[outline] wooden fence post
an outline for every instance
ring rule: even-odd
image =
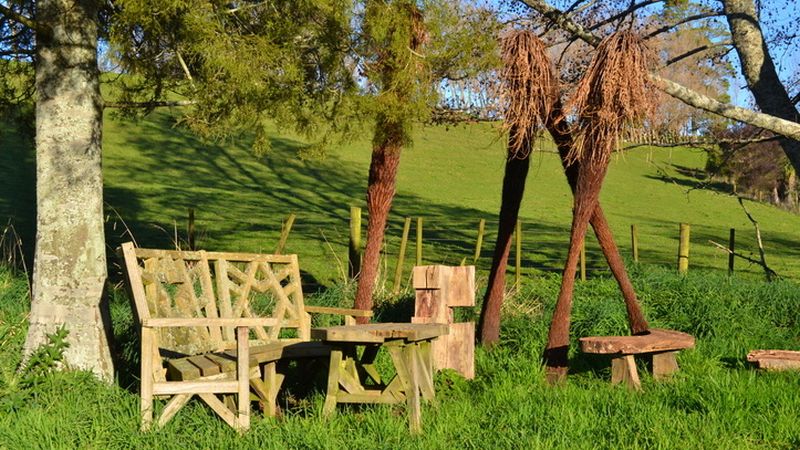
[[[351,206],[350,215],[350,227],[349,250],[349,277],[354,278],[360,273],[361,265],[361,208],[359,207]]]
[[[275,254],[279,254],[283,253],[284,249],[293,225],[293,223],[296,217],[295,213],[290,213],[286,220],[282,223],[280,239],[276,247]]]
[[[195,208],[189,208],[188,211],[187,236],[188,244],[190,251],[196,251],[195,226]]]
[[[581,247],[579,256],[580,262],[580,281],[586,281],[586,252],[585,237]]]
[[[635,263],[639,263],[638,244],[638,228],[636,224],[631,224],[631,238],[632,256]]]
[[[735,249],[735,228],[730,228],[729,237],[729,248],[728,263],[728,267],[729,275],[732,275],[734,273]]]
[[[393,294],[397,294],[399,293],[402,281],[404,259],[408,240],[408,236],[410,229],[411,221],[411,217],[406,217],[404,223],[401,240],[394,281],[393,290]]]
[[[423,230],[423,218],[418,216],[416,226],[416,266],[422,266],[423,254],[422,242]]]
[[[482,245],[483,238],[485,230],[485,219],[480,219],[479,223],[478,232],[476,243],[475,254],[473,260],[473,265],[477,264],[477,262],[480,256]]]
[[[516,249],[515,254],[515,290],[518,292],[520,288],[521,280],[521,272],[522,250],[522,225],[521,220],[518,219],[516,223],[515,236]]]
[[[685,223],[680,223],[680,235],[678,257],[678,272],[685,274],[688,270],[689,264],[690,230],[690,225]]]

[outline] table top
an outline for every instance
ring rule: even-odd
[[[439,336],[448,334],[448,326],[444,324],[396,323],[378,323],[374,324],[351,325],[315,328],[311,329],[311,338],[332,342],[349,342],[382,343],[388,340],[402,339],[408,341],[417,341],[434,339]]]

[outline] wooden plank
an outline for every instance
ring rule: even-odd
[[[238,390],[238,381],[223,381],[213,380],[211,381],[194,381],[164,382],[154,383],[153,392],[156,395],[181,394],[225,393],[236,393]]]
[[[238,407],[237,428],[241,431],[249,429],[250,425],[250,401],[249,388],[250,384],[249,379],[249,362],[248,327],[237,327],[237,346],[238,356],[236,369],[238,385],[238,397],[237,401]]]
[[[444,324],[382,323],[378,324],[350,325],[319,328],[312,329],[311,337],[326,341],[376,343],[381,343],[388,339],[402,339],[413,341],[431,339],[448,333],[448,327]]]
[[[450,275],[448,281],[447,290],[448,294],[446,298],[447,305],[451,307],[471,307],[475,305],[475,266],[466,266],[450,267]]]
[[[231,283],[228,275],[229,265],[226,260],[220,259],[215,262],[215,268],[217,284],[217,291],[219,311],[220,318],[233,318],[230,290]],[[223,327],[222,332],[223,340],[232,341],[234,338],[233,327]]]
[[[691,335],[677,331],[661,329],[651,329],[649,334],[633,336],[596,336],[579,338],[581,349],[584,353],[605,354],[634,354],[651,353],[677,350],[694,347],[695,341]]]
[[[233,412],[229,409],[212,393],[199,393],[199,397],[206,403],[230,426],[236,429],[237,425],[236,417]]]
[[[672,351],[670,352],[657,353],[652,355],[652,365],[653,377],[657,380],[667,378],[679,370],[676,358],[677,352]]]
[[[155,344],[154,339],[154,330],[144,327],[141,331],[141,359],[140,378],[141,382],[140,389],[140,400],[141,428],[144,432],[149,429],[153,420],[153,411],[154,379],[153,375],[154,363],[152,357]]]
[[[218,318],[219,314],[214,293],[214,288],[209,263],[204,251],[201,252],[202,257],[199,263],[199,277],[202,288],[202,297],[204,301],[205,316],[209,318]],[[210,326],[209,331],[211,340],[217,342],[222,342],[222,331],[221,327],[215,326]]]
[[[412,434],[416,434],[420,433],[422,429],[421,416],[420,381],[419,365],[417,363],[419,358],[418,349],[418,345],[406,345],[403,350],[405,363],[409,378],[407,385],[409,389],[406,392],[409,415],[409,429]]]
[[[622,383],[634,390],[641,390],[641,385],[633,355],[624,355],[612,359],[612,384],[617,384]]]
[[[342,364],[342,349],[334,348],[331,352],[327,385],[326,396],[322,412],[323,416],[328,416],[335,412],[337,401],[337,396],[340,390],[339,387],[339,381],[340,371]]]
[[[171,380],[182,380],[184,381],[191,380],[199,379],[202,375],[199,368],[184,358],[180,358],[178,359],[173,359],[168,362],[168,375]]]
[[[121,245],[120,249],[122,256],[129,285],[137,311],[138,318],[141,320],[151,317],[147,305],[147,297],[145,293],[141,278],[141,270],[138,263],[136,255],[136,250],[132,242],[126,242]]]
[[[197,367],[200,371],[202,376],[206,376],[215,375],[223,372],[222,371],[221,368],[215,363],[207,358],[206,355],[200,355],[196,356],[192,356],[185,359]]]
[[[288,263],[294,255],[290,254],[283,255],[269,254],[240,253],[236,252],[222,252],[206,251],[205,254],[209,260],[225,260],[233,262],[245,262],[260,261],[272,263]],[[166,257],[197,261],[201,260],[203,256],[202,251],[188,251],[157,249],[136,248],[136,256],[140,258],[162,258]]]
[[[191,394],[179,394],[172,397],[165,406],[158,421],[158,426],[161,427],[165,425],[186,403],[190,400],[193,395]]]
[[[442,269],[446,266],[436,265],[428,265],[424,266],[414,266],[412,274],[412,283],[414,289],[439,289],[443,287],[443,282],[441,279]]]
[[[150,318],[142,321],[142,326],[147,328],[176,327],[220,326],[226,327],[247,326],[245,327],[266,326],[272,326],[276,325],[280,322],[273,318],[264,318],[260,317],[248,318],[207,318],[197,317],[187,318],[177,317],[175,318]]]
[[[761,369],[777,371],[784,370],[800,369],[800,351],[774,350],[753,350],[747,354],[747,360],[754,363]]]

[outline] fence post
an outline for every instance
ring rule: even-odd
[[[689,261],[690,225],[685,223],[680,223],[680,235],[678,257],[678,271],[683,274],[688,273]]]
[[[280,239],[276,248],[275,253],[279,254],[283,253],[284,249],[293,225],[296,216],[294,213],[290,213],[286,220],[282,223]]]
[[[351,206],[350,213],[350,228],[349,251],[349,277],[354,278],[360,273],[361,265],[361,208],[359,207]]]
[[[518,219],[516,223],[515,238],[516,247],[515,256],[515,288],[517,292],[519,292],[521,281],[521,272],[522,250],[522,225],[521,220]]]
[[[195,208],[189,208],[188,211],[187,236],[188,244],[190,251],[196,251],[195,226]]]
[[[423,257],[422,239],[423,233],[423,218],[418,216],[416,226],[416,266],[421,266]]]
[[[411,221],[411,217],[406,217],[404,223],[398,257],[393,288],[393,294],[397,294],[399,293],[402,280],[403,268],[404,261]]]
[[[580,262],[580,281],[586,281],[586,252],[585,237],[581,247],[579,256]]]
[[[730,275],[734,274],[734,269],[735,253],[734,255],[735,247],[735,228],[730,228],[729,241],[728,269]]]
[[[639,263],[638,244],[638,228],[636,224],[631,224],[631,238],[632,256],[635,263]]]
[[[482,244],[485,228],[485,219],[480,219],[479,223],[478,232],[476,243],[475,256],[474,254],[473,265],[476,265],[481,253]]]

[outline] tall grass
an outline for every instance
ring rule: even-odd
[[[118,385],[106,386],[79,372],[55,373],[35,387],[34,401],[21,410],[0,415],[0,448],[423,448],[427,449],[474,448],[793,448],[800,446],[800,429],[795,425],[800,412],[800,373],[758,373],[743,362],[746,351],[756,348],[800,349],[800,285],[784,281],[770,283],[730,277],[722,273],[695,271],[684,277],[654,267],[633,268],[632,277],[651,325],[688,331],[697,337],[697,347],[679,354],[681,369],[671,381],[657,382],[643,374],[643,392],[632,392],[611,384],[608,359],[571,353],[571,374],[565,387],[547,387],[540,363],[547,332],[547,324],[560,285],[557,275],[528,280],[504,311],[501,344],[491,351],[477,350],[477,379],[467,382],[449,371],[436,375],[437,404],[423,407],[423,435],[409,436],[404,405],[339,407],[337,415],[326,420],[320,416],[323,397],[318,390],[305,400],[284,398],[285,412],[281,419],[255,417],[251,431],[240,437],[198,402],[192,402],[163,429],[147,433],[138,432],[137,347],[126,297],[115,293],[110,297],[123,371]],[[624,305],[613,280],[598,277],[577,285],[571,335],[626,333]],[[27,302],[26,282],[8,272],[0,270],[0,370],[13,372],[24,337]],[[335,305],[348,294],[346,288],[328,291],[325,297],[308,298],[308,303]],[[408,305],[383,302],[377,315],[394,321]]]

